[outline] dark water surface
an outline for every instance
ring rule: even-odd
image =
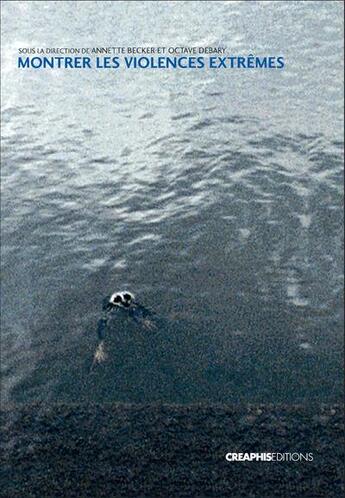
[[[342,330],[343,246],[342,175],[343,147],[342,98],[342,2],[209,3],[7,2],[3,3],[2,190],[2,356],[4,400],[12,401],[47,400],[82,400],[144,402],[241,401],[289,402],[338,400],[342,392]],[[283,55],[288,63],[284,71],[231,70],[207,71],[20,71],[15,68],[17,47],[126,46],[143,44],[162,45],[226,45],[232,55]],[[97,341],[96,328],[104,295],[126,287],[157,312],[157,331],[148,331],[135,324],[113,322],[108,345],[110,356],[104,366],[88,373]]]

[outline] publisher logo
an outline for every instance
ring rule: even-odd
[[[266,452],[258,453],[232,453],[230,452],[225,455],[225,459],[229,462],[238,462],[253,461],[260,462],[264,461],[269,462],[309,462],[313,461],[313,453],[300,453],[296,452],[292,453],[264,453]]]

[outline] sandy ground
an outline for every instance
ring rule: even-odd
[[[338,405],[320,405],[306,408],[301,406],[248,406],[242,407],[215,405],[172,406],[168,405],[67,405],[61,404],[49,406],[36,404],[32,405],[6,407],[2,412],[2,468],[0,494],[6,497],[150,497],[197,497],[285,497],[342,497],[344,488],[342,461],[344,457],[343,432],[343,408]],[[313,462],[227,462],[224,455],[228,452],[313,452]]]

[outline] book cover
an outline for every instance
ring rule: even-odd
[[[1,6],[1,157],[1,248],[2,280],[1,363],[2,453],[1,492],[4,497],[149,497],[259,497],[338,497],[343,495],[343,360],[343,134],[344,4],[339,1],[211,1],[2,1]]]

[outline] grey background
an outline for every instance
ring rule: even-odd
[[[4,400],[42,400],[155,401],[184,402],[200,401],[282,401],[287,402],[339,400],[342,392],[342,236],[343,66],[343,3],[337,2],[6,2],[2,4],[2,356]],[[284,55],[287,64],[284,71],[241,70],[197,71],[67,71],[17,70],[16,63],[18,47],[145,45],[226,45],[229,55]],[[89,370],[97,340],[96,331],[103,296],[124,287],[157,312],[157,330],[152,333],[130,323],[113,321],[108,337],[108,363],[90,375]]]

